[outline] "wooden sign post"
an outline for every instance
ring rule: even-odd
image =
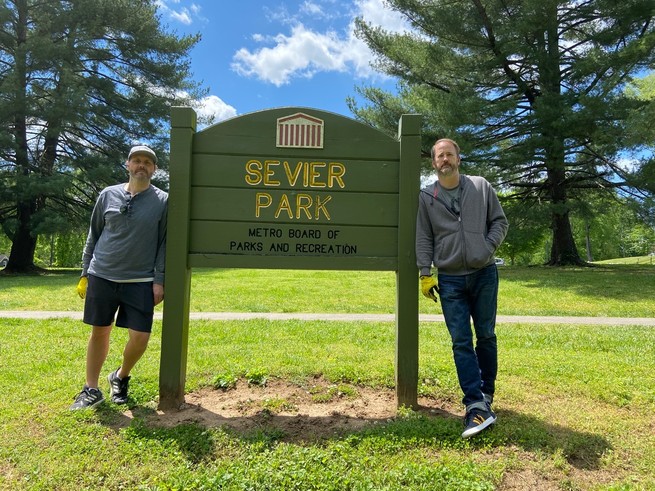
[[[160,408],[178,407],[184,402],[187,356],[191,272],[194,267],[273,269],[356,270],[397,271],[396,333],[396,393],[398,406],[415,407],[417,400],[418,366],[418,285],[414,246],[420,170],[420,115],[403,115],[400,120],[397,140],[366,125],[340,115],[308,108],[277,108],[236,117],[196,133],[196,114],[191,108],[175,107],[172,112],[170,179],[166,272],[166,299],[164,303],[160,371]]]

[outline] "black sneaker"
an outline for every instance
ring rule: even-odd
[[[117,373],[119,369],[116,370],[108,375],[108,381],[110,385],[110,391],[111,401],[117,404],[126,404],[128,397],[128,387],[129,381],[131,377],[129,376],[122,379],[118,377]]]
[[[88,409],[93,408],[100,404],[105,400],[103,395],[101,391],[95,388],[90,388],[85,385],[83,389],[75,398],[75,402],[70,408],[71,411],[75,410],[84,409]]]
[[[473,408],[466,413],[465,420],[465,429],[461,436],[464,438],[468,438],[477,434],[494,423],[496,420],[496,416],[487,405],[488,409],[482,409],[477,407]]]

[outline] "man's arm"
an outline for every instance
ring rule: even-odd
[[[434,242],[431,223],[428,214],[428,208],[419,196],[419,201],[417,217],[416,232],[416,240],[415,244],[417,261],[417,265],[421,276],[427,276],[431,275],[431,270],[434,252]]]
[[[509,224],[495,191],[489,184],[491,191],[488,195],[488,208],[487,216],[488,228],[487,239],[494,247],[495,250],[501,245],[507,233],[509,226]]]
[[[155,267],[154,282],[163,286],[165,282],[165,265],[166,249],[167,227],[167,204],[166,207],[159,222],[158,235],[158,246],[154,263]]]
[[[91,217],[89,229],[82,256],[82,276],[87,276],[88,272],[88,268],[90,264],[96,244],[102,232],[104,225],[104,210],[105,206],[104,201],[104,193],[101,193],[98,198],[94,206]]]

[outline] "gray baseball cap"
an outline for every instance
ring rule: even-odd
[[[147,146],[143,145],[139,145],[132,147],[128,155],[128,161],[135,155],[139,154],[146,155],[152,159],[155,164],[157,163],[157,157],[155,153],[152,149]]]

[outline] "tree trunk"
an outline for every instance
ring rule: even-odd
[[[550,169],[548,173],[548,179],[551,199],[553,204],[552,208],[551,225],[553,236],[550,258],[547,264],[553,266],[578,265],[587,265],[580,257],[575,243],[571,226],[570,219],[566,188],[563,183],[565,176],[563,166],[555,166]]]
[[[8,264],[2,272],[6,274],[21,273],[34,273],[42,270],[34,265],[34,256],[37,242],[37,238],[30,233],[29,221],[20,220],[19,226],[14,235]],[[26,204],[21,204],[21,213],[18,215],[23,215],[22,208],[29,208]],[[31,215],[28,210],[26,215]]]
[[[592,263],[593,259],[593,258],[591,246],[590,229],[589,221],[588,218],[585,222],[585,235],[586,245],[587,261]]]
[[[560,213],[554,212],[552,219],[553,238],[550,257],[548,265],[554,266],[577,265],[587,265],[580,257],[574,240],[568,212],[564,213]]]
[[[27,2],[23,0],[16,3],[18,18],[16,29],[17,36],[16,61],[16,82],[15,93],[16,107],[13,130],[16,143],[16,166],[18,170],[19,179],[29,180],[31,172],[29,157],[27,131],[27,56],[26,52],[28,12]],[[32,218],[38,206],[38,199],[26,197],[21,198],[19,193],[17,205],[17,227],[13,235],[9,261],[3,272],[8,273],[27,273],[39,271],[34,264],[34,255],[37,241],[37,237],[31,233]]]

